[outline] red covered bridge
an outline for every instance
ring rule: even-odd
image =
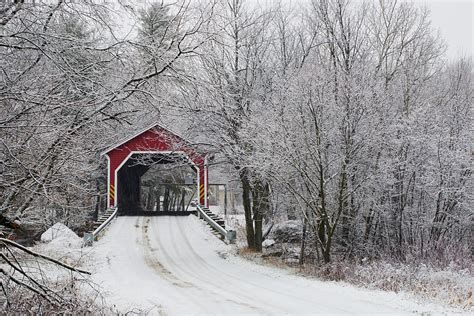
[[[102,153],[108,160],[108,207],[119,207],[119,212],[124,213],[137,208],[140,204],[140,179],[149,169],[152,164],[160,163],[187,162],[196,173],[197,179],[197,194],[200,204],[207,207],[208,185],[207,154],[198,152],[193,145],[182,137],[162,126],[155,124],[134,135],[119,142]],[[144,160],[149,163],[143,163]]]

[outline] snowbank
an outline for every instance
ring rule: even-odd
[[[63,247],[72,248],[76,248],[81,247],[82,243],[82,239],[78,236],[64,224],[58,222],[42,234],[40,240],[45,243],[49,243],[49,244],[59,248]]]
[[[266,248],[272,247],[275,243],[276,242],[272,239],[267,239],[263,241],[262,244],[263,247]]]
[[[301,222],[294,220],[289,220],[284,222],[275,224],[275,225],[271,234],[276,242],[285,243],[295,243],[301,241],[302,233],[302,227]]]

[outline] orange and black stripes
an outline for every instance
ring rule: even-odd
[[[205,190],[204,185],[201,185],[200,188],[200,201],[204,200]]]
[[[109,191],[109,195],[110,199],[115,200],[115,189],[114,185],[110,185]]]

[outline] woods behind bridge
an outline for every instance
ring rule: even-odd
[[[107,190],[103,163],[98,153],[122,136],[153,121],[161,121],[214,153],[228,180],[240,183],[246,220],[246,239],[250,248],[261,251],[262,230],[273,221],[291,218],[303,222],[302,258],[317,263],[361,258],[432,262],[444,266],[451,262],[471,268],[474,253],[473,127],[472,55],[456,60],[446,59],[444,42],[430,25],[429,11],[395,0],[360,2],[340,0],[318,0],[300,6],[278,5],[263,7],[240,0],[223,0],[166,4],[159,2],[138,6],[133,2],[58,1],[4,1],[0,7],[0,66],[1,70],[0,97],[0,215],[46,227],[60,220],[78,231],[93,210],[103,207]]]

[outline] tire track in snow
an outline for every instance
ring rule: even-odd
[[[209,311],[209,305],[204,303],[200,298],[204,294],[201,292],[208,292],[215,297],[219,297],[218,293],[210,291],[190,282],[180,279],[176,274],[170,271],[174,278],[191,285],[191,286],[180,290],[182,293],[191,291],[194,293],[188,293],[189,301],[193,302],[202,311],[214,312],[214,310]],[[158,225],[155,224],[151,226],[150,234],[156,238],[152,239],[158,243],[158,249],[154,254],[157,261],[159,260],[156,256],[162,255],[164,262],[171,262],[171,265],[175,267],[179,267],[180,265],[174,261],[166,249],[170,246],[163,243],[162,240],[166,238],[160,238],[160,234],[165,235],[171,236],[171,232],[168,232],[163,229],[161,229],[159,233],[156,233],[155,229]],[[169,228],[170,224],[164,221],[169,221],[167,216],[162,216],[164,217],[160,217],[160,221],[165,222],[164,225],[159,225],[163,228],[165,227]],[[174,240],[173,237],[168,239]]]
[[[163,254],[166,258],[165,259],[170,262],[172,266],[187,276],[197,280],[201,283],[205,283],[210,284],[209,280],[201,279],[197,278],[195,273],[190,273],[185,271],[180,264],[177,263],[166,249],[170,246],[168,245],[164,245],[161,241],[161,237],[160,239],[158,235],[156,240],[157,240],[159,244]],[[216,304],[221,303],[213,298],[219,298],[221,295],[221,293],[215,291],[207,288],[204,288],[195,284],[193,284],[195,288],[199,289],[201,291],[195,296],[201,296],[205,297],[207,296],[202,294],[206,292],[212,297]],[[174,225],[172,223],[166,223],[166,227],[168,229]],[[244,303],[234,302],[240,305],[247,307],[247,304]],[[171,230],[168,232],[163,233],[171,236],[172,234]],[[173,242],[173,247],[169,247],[172,249],[176,249],[176,246]],[[170,222],[169,217],[166,216],[167,222]],[[174,234],[171,240],[175,240]],[[214,312],[214,310],[210,310],[209,312]],[[253,309],[252,312],[256,312]],[[160,220],[165,219],[161,218]],[[206,297],[209,298],[209,295]]]
[[[179,227],[181,232],[177,235],[182,239],[183,242],[179,242],[180,245],[184,245],[187,247],[185,253],[190,253],[194,255],[196,263],[203,269],[199,271],[194,271],[193,275],[199,275],[206,276],[206,279],[201,278],[202,281],[210,283],[209,280],[219,279],[221,283],[212,282],[213,285],[221,290],[220,295],[224,293],[235,297],[239,297],[243,302],[236,302],[235,299],[226,299],[227,301],[249,307],[261,313],[272,315],[277,313],[281,313],[281,309],[263,310],[262,308],[246,303],[248,301],[255,301],[255,297],[244,294],[247,293],[251,293],[252,288],[247,291],[240,291],[234,290],[245,285],[246,285],[248,280],[244,281],[235,277],[218,269],[215,269],[213,265],[208,264],[193,248],[189,239],[186,235],[187,227],[183,228],[181,222],[176,218],[175,221],[170,227]],[[239,285],[234,287],[231,282],[224,282],[222,275],[229,276],[239,281],[238,284],[233,285]],[[225,288],[221,285],[225,283]],[[192,265],[196,267],[196,264]]]
[[[143,249],[144,260],[146,264],[156,272],[158,277],[163,280],[167,282],[172,286],[178,287],[179,294],[186,294],[182,292],[186,289],[186,293],[190,289],[194,287],[191,283],[185,281],[178,278],[170,271],[163,266],[156,256],[160,249],[156,249],[152,247],[150,237],[150,232],[149,228],[151,219],[148,217],[140,217],[142,220],[141,233]],[[187,300],[196,306],[203,308],[203,305],[196,299],[197,295],[193,294],[187,296]],[[135,226],[138,228],[141,226],[137,225]],[[176,300],[174,303],[176,304]]]
[[[181,244],[188,246],[189,251],[192,252],[199,261],[201,266],[205,268],[206,270],[211,271],[219,272],[220,275],[226,276],[229,280],[225,284],[235,284],[241,288],[246,287],[247,291],[250,293],[255,291],[261,295],[266,296],[270,301],[274,300],[270,293],[273,293],[282,297],[281,303],[286,302],[283,305],[275,306],[280,313],[283,309],[288,309],[288,304],[286,300],[291,297],[293,304],[298,305],[295,301],[305,304],[314,305],[315,309],[317,308],[319,312],[323,312],[324,307],[319,304],[324,303],[317,301],[296,296],[291,294],[291,287],[286,291],[279,291],[269,287],[263,286],[260,284],[253,282],[248,278],[239,278],[234,275],[227,272],[218,266],[211,264],[209,260],[207,260],[198,254],[191,245],[189,238],[187,235],[188,231],[182,228],[183,236],[186,241]],[[336,309],[339,313],[350,313],[350,310],[339,308],[332,308],[326,310],[333,313]],[[271,283],[275,283],[275,287],[280,287],[282,286],[281,282],[275,281],[274,279],[270,279]],[[221,258],[224,264],[230,264],[230,263]],[[183,225],[178,220],[177,225]],[[262,290],[267,291],[267,293],[262,292]],[[262,275],[258,275],[259,278]],[[222,280],[222,277],[218,278]],[[252,299],[256,299],[253,296]]]
[[[146,264],[156,271],[164,279],[174,285],[179,287],[186,288],[194,286],[188,282],[179,279],[174,275],[167,269],[155,258],[156,250],[157,249],[153,249],[151,245],[150,239],[148,235],[148,230],[150,222],[150,218],[146,218],[145,222],[142,226],[142,238],[144,245],[144,257]]]
[[[338,313],[351,314],[353,310],[336,306],[325,306],[326,300],[320,300],[318,296],[314,296],[313,299],[292,295],[293,288],[290,283],[284,283],[267,275],[263,275],[266,279],[267,287],[260,284],[253,282],[253,279],[247,276],[239,278],[222,269],[219,265],[214,265],[208,260],[195,251],[191,244],[188,236],[189,232],[187,229],[182,229],[183,236],[187,241],[181,244],[188,246],[189,251],[193,252],[197,259],[199,257],[202,266],[211,271],[217,271],[231,280],[225,283],[229,285],[233,283],[239,287],[246,286],[249,292],[255,291],[260,294],[264,294],[261,290],[267,291],[283,297],[279,302],[285,304],[279,306],[277,310],[281,313],[283,309],[293,313],[295,308],[298,309],[300,304],[306,304],[314,307],[314,311],[330,313]],[[202,230],[195,229],[194,225],[186,225],[186,228],[191,228],[194,232],[199,234],[203,237],[216,238]],[[365,302],[372,305],[377,305],[386,308],[387,306],[381,303],[377,303],[367,299],[359,299],[353,303],[361,302]],[[327,295],[340,295],[340,291],[328,291],[318,288],[318,294],[323,293]],[[311,286],[303,286],[310,292],[316,289]],[[260,278],[263,276],[258,272],[253,272],[255,276]],[[232,264],[221,257],[220,257],[224,264]],[[184,223],[176,219],[178,227]],[[292,309],[288,304],[289,300],[293,305]],[[269,301],[274,301],[274,297],[270,296]],[[285,288],[281,290],[275,290],[275,288],[281,288]],[[259,301],[265,302],[265,298]],[[274,288],[268,287],[274,285]],[[249,288],[248,285],[253,285]],[[266,294],[267,298],[270,295]]]
[[[223,303],[221,302],[236,304],[247,309],[247,313],[249,312],[253,314],[257,313],[267,315],[274,314],[260,308],[247,303],[246,301],[252,301],[251,297],[247,297],[244,302],[235,300],[233,296],[241,294],[236,292],[233,295],[228,288],[223,288],[220,284],[215,282],[216,274],[203,276],[201,271],[197,271],[190,269],[194,264],[194,260],[189,260],[188,264],[183,265],[175,261],[171,252],[173,251],[176,257],[177,258],[182,257],[178,250],[179,249],[183,249],[184,242],[176,242],[182,235],[181,229],[176,233],[177,224],[172,221],[172,217],[159,217],[160,222],[166,218],[166,225],[160,225],[166,227],[167,231],[161,233],[171,235],[172,247],[163,244],[158,235],[156,239],[159,244],[164,256],[166,257],[166,260],[174,269],[188,277],[193,284],[197,288],[201,290],[198,295],[207,298],[212,297],[216,304]],[[202,287],[203,283],[212,287],[213,289]],[[225,294],[226,298],[223,300],[215,300],[223,297]],[[215,309],[212,309],[207,312],[215,313]],[[213,290],[216,288],[221,289],[221,291]],[[199,285],[192,281],[191,280],[196,280]],[[203,292],[210,294],[206,296]],[[154,227],[158,225],[153,225]]]
[[[172,223],[169,226],[172,231],[178,231],[178,233],[173,235],[176,236],[180,239],[178,243],[176,238],[173,239],[175,245],[177,244],[185,246],[187,247],[174,247],[178,256],[179,256],[178,249],[182,250],[186,254],[190,254],[194,255],[194,258],[192,267],[196,267],[196,261],[205,271],[197,271],[189,270],[194,276],[201,275],[206,277],[204,278],[200,278],[201,281],[210,283],[215,287],[221,290],[218,295],[222,296],[223,294],[234,297],[239,297],[241,301],[237,301],[233,298],[226,298],[226,301],[246,307],[250,308],[254,311],[258,311],[265,314],[273,315],[278,311],[272,310],[274,311],[263,310],[259,307],[246,303],[249,301],[255,301],[254,297],[242,294],[242,292],[229,289],[235,289],[229,283],[221,281],[223,278],[216,272],[220,272],[209,267],[212,266],[203,262],[201,264],[202,259],[192,246],[192,244],[186,234],[189,228],[189,225],[183,226],[184,221],[175,217],[169,219]],[[215,282],[216,279],[222,282]],[[223,287],[224,282],[226,286]]]

